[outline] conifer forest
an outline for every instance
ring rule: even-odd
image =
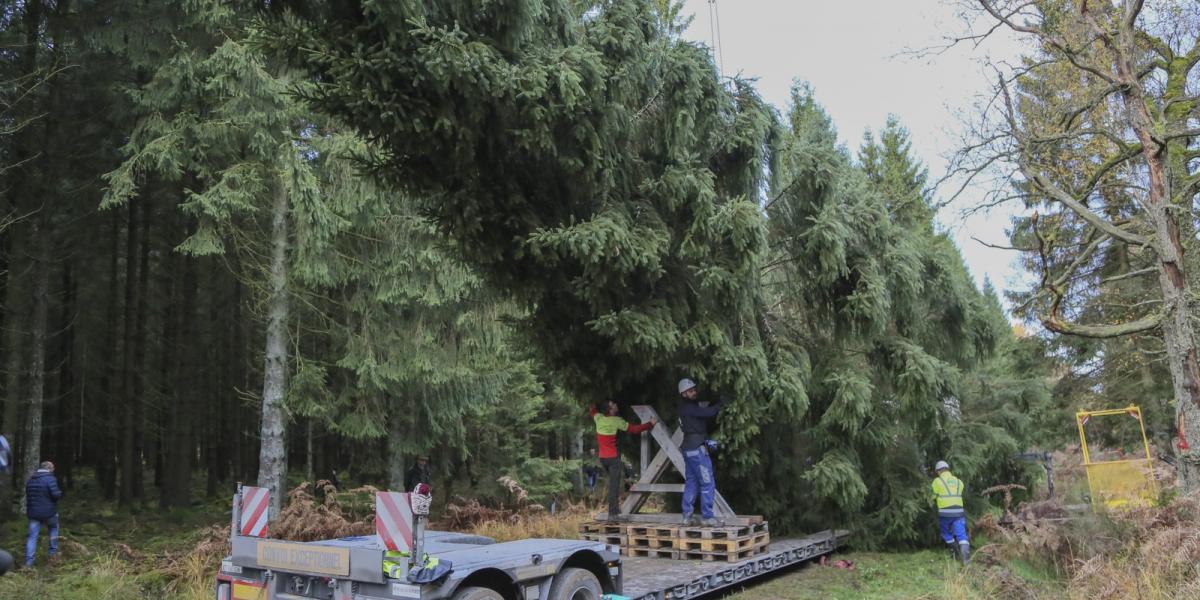
[[[276,514],[297,484],[325,479],[398,490],[417,456],[430,457],[436,513],[467,499],[491,507],[509,502],[514,484],[545,508],[588,501],[584,473],[597,440],[588,406],[614,400],[632,424],[634,405],[649,405],[674,424],[681,377],[726,400],[715,433],[718,488],[738,513],[769,516],[772,533],[846,528],[861,551],[913,551],[942,545],[929,489],[935,461],[946,459],[969,488],[964,501],[971,520],[1046,498],[1046,469],[1021,455],[1048,453],[1079,467],[1077,411],[1140,406],[1151,458],[1171,473],[1158,504],[1176,509],[1200,489],[1200,367],[1196,293],[1200,133],[1200,8],[1188,0],[962,0],[955,5],[973,29],[946,33],[948,53],[1000,34],[1018,40],[1021,58],[985,65],[992,83],[939,172],[912,148],[913,130],[894,116],[843,143],[820,94],[798,71],[786,106],[766,102],[752,77],[720,71],[711,47],[683,38],[692,16],[675,0],[0,0],[0,431],[12,444],[13,468],[0,479],[0,523],[24,537],[24,480],[49,459],[64,490],[64,535],[70,498],[85,498],[111,516],[215,508],[214,524],[228,523],[229,498],[238,482],[270,488]],[[1017,288],[975,277],[952,232],[950,202],[976,212],[1011,205],[1015,217],[996,219],[1023,279]],[[1091,442],[1112,451],[1142,452],[1128,427],[1087,432]],[[621,436],[622,455],[637,469],[637,436]],[[1078,591],[1080,573],[1065,565],[1055,576]]]

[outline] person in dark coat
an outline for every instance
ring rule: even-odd
[[[48,556],[52,557],[57,553],[59,532],[58,501],[62,498],[63,494],[54,475],[54,464],[49,461],[44,461],[26,483],[26,510],[29,521],[29,535],[27,540],[25,566],[32,568],[42,526],[48,528],[49,542]]]
[[[12,459],[11,448],[7,439],[2,435],[0,435],[0,475],[6,476],[10,468]],[[6,551],[0,548],[0,575],[2,575],[12,568],[14,561],[12,556]]]
[[[414,490],[418,484],[424,483],[428,485],[431,484],[432,479],[428,463],[429,459],[427,456],[419,456],[415,465],[408,470],[405,477],[405,491],[410,492]]]

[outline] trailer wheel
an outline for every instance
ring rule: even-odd
[[[489,588],[481,587],[470,587],[457,591],[453,597],[453,600],[504,600],[504,597],[499,593]]]
[[[586,569],[576,568],[568,568],[563,570],[555,577],[549,593],[549,600],[600,600],[603,594],[601,586],[595,575]]]

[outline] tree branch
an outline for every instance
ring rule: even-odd
[[[1125,273],[1102,279],[1098,285],[1102,286],[1119,281],[1156,273],[1158,268],[1150,267]]]
[[[1095,213],[1068,193],[1052,183],[1043,175],[1036,173],[1029,178],[1035,186],[1055,200],[1066,206],[1094,227],[1114,238],[1133,245],[1146,245],[1150,242],[1145,237],[1132,233],[1114,225]],[[1026,172],[1027,176],[1032,175]]]
[[[1042,320],[1043,325],[1049,330],[1059,334],[1098,339],[1106,339],[1126,336],[1156,329],[1161,325],[1164,315],[1160,312],[1153,312],[1137,320],[1115,325],[1090,325],[1073,323],[1062,320],[1055,315],[1049,316]]]

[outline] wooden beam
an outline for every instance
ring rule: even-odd
[[[653,407],[645,405],[637,405],[632,408],[643,423],[654,419],[659,423],[649,432],[661,448],[652,461],[642,469],[641,477],[621,506],[622,514],[635,516],[648,499],[648,494],[653,492],[670,493],[682,493],[682,487],[667,489],[648,489],[641,486],[654,486],[666,471],[668,462],[683,476],[686,472],[686,464],[679,448],[683,438],[682,430],[678,428],[668,436],[666,427]],[[714,516],[726,521],[730,521],[738,517],[718,490],[714,498]],[[643,434],[643,448],[649,444]],[[643,450],[643,460],[648,451]]]
[[[684,484],[676,484],[646,483],[648,484],[637,483],[632,486],[632,491],[646,493],[682,493],[684,490]]]

